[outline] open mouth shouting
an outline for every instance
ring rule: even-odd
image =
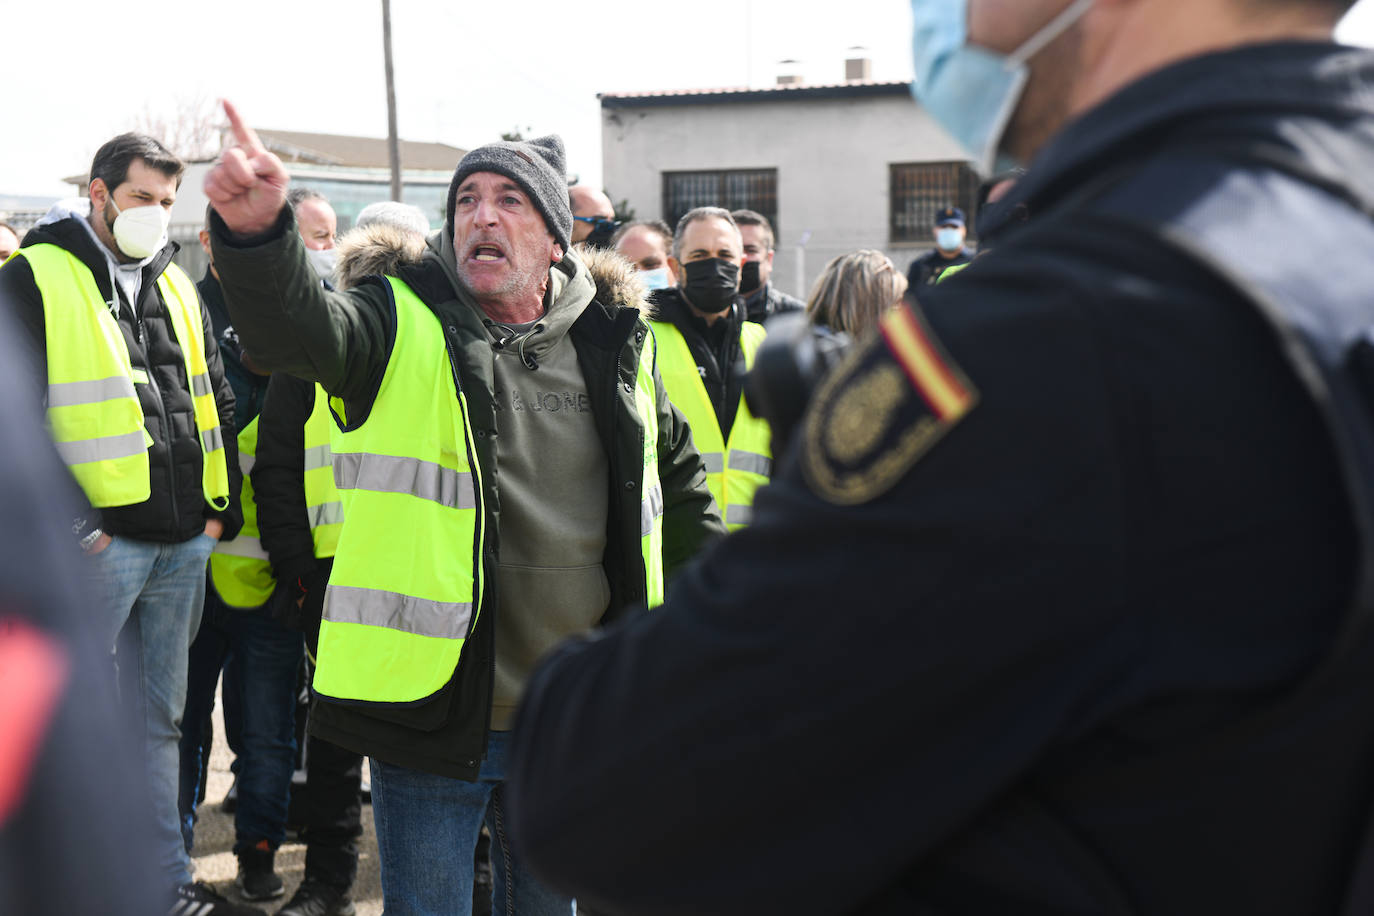
[[[481,242],[473,245],[468,259],[481,263],[488,263],[497,262],[505,259],[504,249],[499,244],[488,242]]]

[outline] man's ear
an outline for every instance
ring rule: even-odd
[[[670,255],[667,260],[668,266],[675,279],[680,286],[684,280],[682,272],[682,264]]]
[[[96,208],[96,204],[97,190],[103,199],[100,208],[103,209],[104,203],[109,197],[109,190],[102,178],[93,178],[88,185],[88,196],[92,203],[93,210]]]
[[[559,243],[555,242],[553,246],[552,256],[551,257],[552,263],[558,263],[564,258],[564,251]]]
[[[775,252],[772,248],[768,250],[765,261],[771,266],[773,263]]]

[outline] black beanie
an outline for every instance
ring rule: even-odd
[[[527,193],[542,215],[548,229],[565,252],[569,251],[573,220],[569,200],[566,176],[564,144],[559,136],[553,134],[527,141],[499,141],[472,150],[464,156],[456,170],[449,189],[446,210],[446,219],[451,231],[453,226],[457,189],[466,177],[477,172],[490,172],[500,174],[513,180]]]

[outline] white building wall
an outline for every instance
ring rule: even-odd
[[[888,168],[891,163],[964,160],[960,147],[907,95],[828,99],[786,98],[691,105],[647,105],[639,108],[603,108],[603,182],[615,199],[627,198],[639,218],[662,218],[662,173],[668,171],[761,168],[778,169],[778,236],[773,281],[780,288],[804,299],[825,264],[833,257],[862,247],[886,251],[900,270],[929,246],[888,243]],[[806,231],[811,232],[803,253],[797,248]]]

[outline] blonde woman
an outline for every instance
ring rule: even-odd
[[[881,251],[862,249],[838,257],[829,262],[813,288],[806,308],[807,314],[812,323],[859,338],[876,324],[881,315],[901,300],[909,283]]]

